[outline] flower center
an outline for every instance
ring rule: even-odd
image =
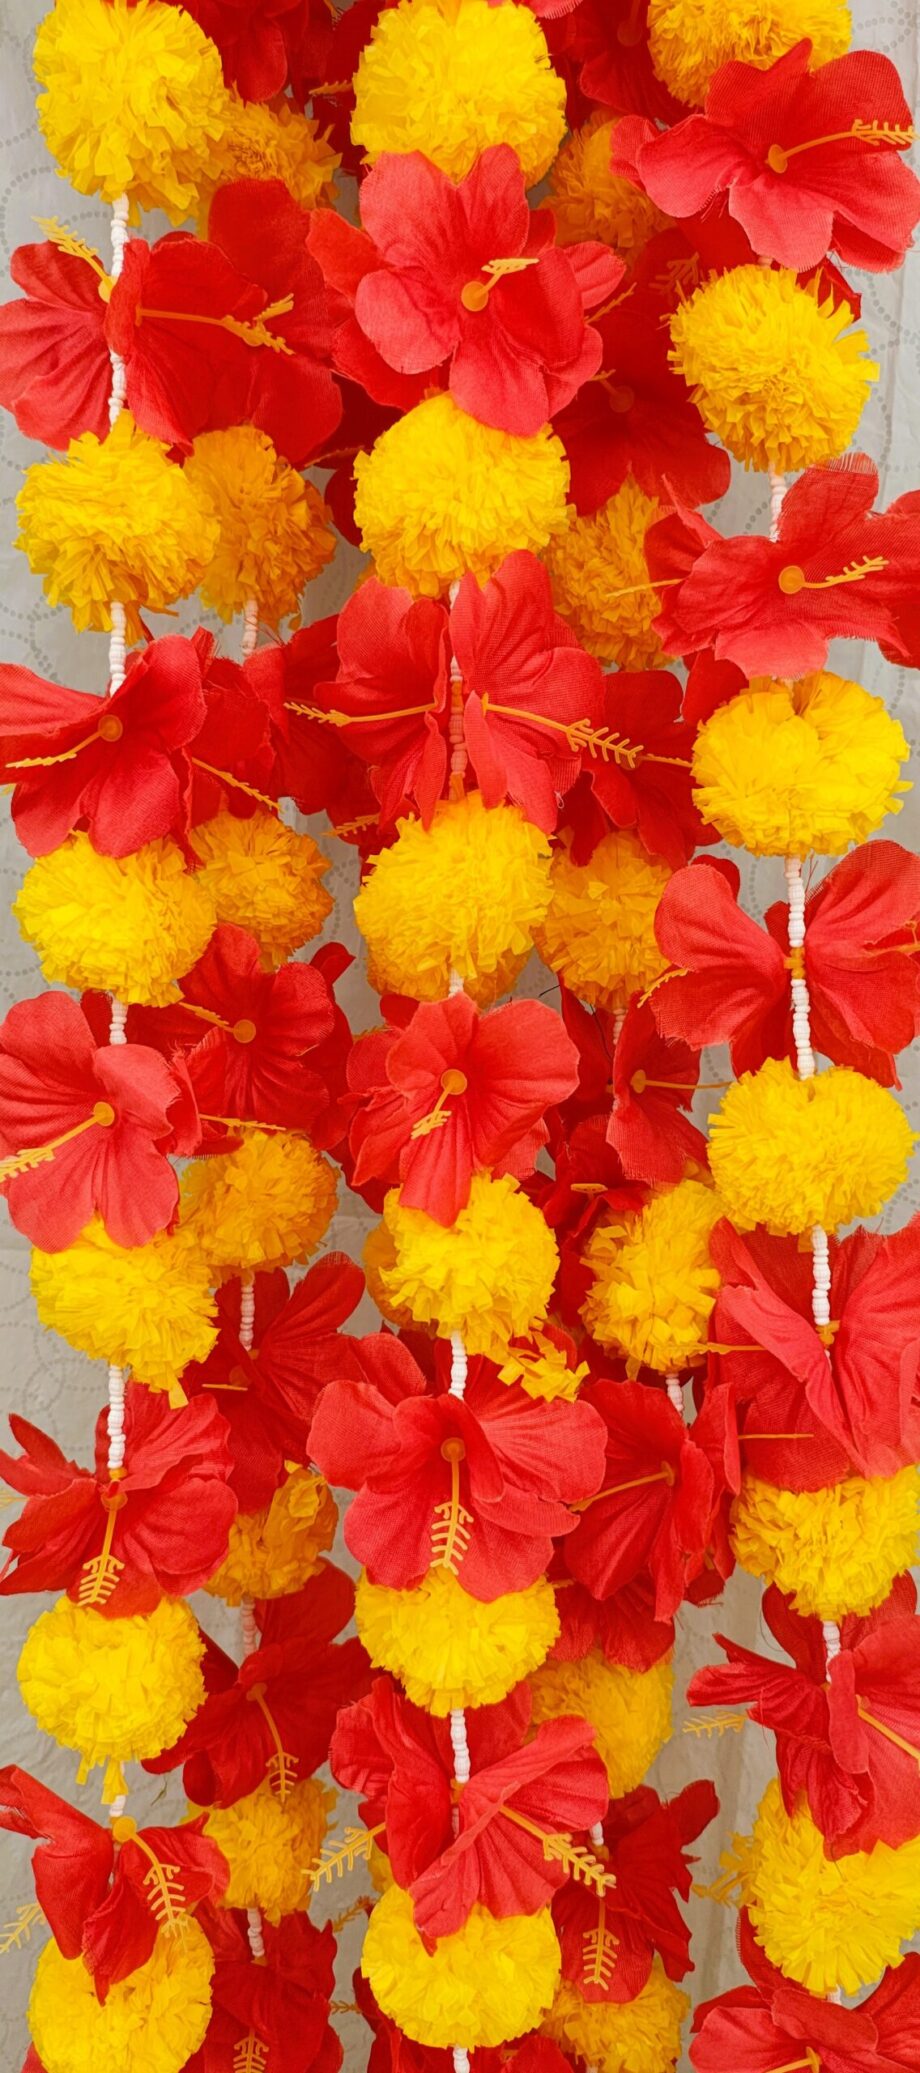
[[[467,1092],[468,1082],[466,1075],[458,1068],[448,1068],[442,1073],[440,1083],[443,1092],[447,1095],[459,1096]]]
[[[99,1101],[93,1106],[92,1119],[94,1123],[101,1127],[112,1127],[116,1120],[116,1111],[108,1101]]]
[[[108,744],[115,744],[123,737],[124,727],[122,720],[115,714],[107,714],[100,719],[97,730],[99,739]]]
[[[524,271],[538,263],[539,255],[500,258],[487,261],[480,272],[489,278],[473,277],[462,287],[460,294],[461,305],[470,313],[480,313],[486,309],[492,288],[502,279],[510,275]]]
[[[233,1025],[232,1034],[235,1040],[242,1045],[247,1045],[253,1042],[257,1034],[256,1024],[250,1018],[242,1018]]]
[[[443,1459],[452,1464],[461,1462],[466,1456],[466,1449],[464,1441],[458,1435],[447,1439],[443,1442],[440,1451]]]

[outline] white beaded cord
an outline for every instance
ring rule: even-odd
[[[125,1458],[124,1412],[125,1408],[125,1372],[120,1366],[110,1363],[108,1372],[107,1467],[110,1475],[123,1470]],[[114,599],[110,604],[111,630],[109,645],[107,695],[111,695],[124,681],[126,669],[126,617],[123,605]],[[128,232],[129,202],[126,194],[113,203],[111,229],[111,276],[116,280],[122,272]],[[108,409],[110,425],[114,426],[125,404],[126,370],[124,359],[113,351],[110,355],[112,375]],[[126,1005],[112,997],[110,1009],[109,1044],[122,1046],[126,1041]],[[124,1796],[113,1810],[113,1816],[123,1810]]]
[[[257,598],[248,598],[243,607],[243,625],[240,650],[241,660],[245,662],[256,650],[259,626],[259,607]]]
[[[245,1352],[251,1352],[254,1338],[255,1306],[254,1277],[252,1272],[241,1276],[239,1340]],[[259,1647],[260,1636],[255,1616],[253,1597],[247,1594],[242,1597],[240,1608],[240,1639],[243,1662]],[[247,1935],[253,1961],[260,1962],[265,1956],[262,1914],[258,1907],[247,1909]]]

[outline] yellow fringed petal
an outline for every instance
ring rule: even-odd
[[[194,1920],[186,1919],[179,1934],[158,1933],[151,1956],[123,1980],[110,1987],[104,2003],[98,2000],[95,1983],[82,1958],[66,1960],[52,1939],[39,1956],[28,2009],[29,2030],[44,2073],[140,2073],[180,2073],[202,2044],[210,2021],[214,1956],[205,1934]]]
[[[230,1867],[230,1879],[222,1901],[226,1907],[259,1908],[270,1923],[277,1925],[285,1915],[307,1908],[311,1894],[310,1871],[318,1860],[336,1798],[334,1791],[313,1777],[288,1786],[283,1801],[267,1781],[229,1807],[208,1809],[204,1831],[223,1853]]]
[[[811,64],[814,70],[849,49],[851,26],[848,0],[732,0],[730,7],[725,0],[650,0],[648,15],[649,46],[655,72],[679,101],[702,104],[714,74],[723,64],[735,60],[766,69],[805,37],[812,43]]]
[[[585,1323],[600,1345],[663,1373],[682,1368],[703,1356],[711,1313],[720,1279],[710,1258],[709,1240],[714,1225],[725,1210],[713,1188],[687,1179],[670,1190],[654,1193],[640,1211],[606,1219],[593,1230],[582,1258],[595,1278],[581,1310]]]
[[[418,1587],[409,1591],[374,1585],[362,1574],[357,1587],[355,1615],[358,1632],[374,1665],[398,1677],[412,1703],[442,1718],[456,1708],[497,1704],[544,1660],[560,1629],[552,1586],[543,1579],[523,1591],[504,1594],[487,1604],[470,1596],[447,1569],[431,1569]]]
[[[545,38],[532,12],[519,6],[492,7],[487,0],[405,0],[381,13],[362,52],[355,77],[355,106],[351,134],[371,162],[382,152],[420,151],[458,181],[489,145],[508,144],[517,152],[528,186],[544,177],[565,134],[565,88],[551,64]]]
[[[590,516],[576,517],[572,508],[570,528],[551,540],[544,557],[551,576],[555,606],[587,650],[603,662],[634,670],[655,667],[666,659],[653,625],[662,605],[658,592],[650,583],[644,545],[647,531],[663,513],[657,499],[647,496],[630,474],[606,504]]]
[[[799,1080],[789,1060],[768,1059],[758,1072],[745,1073],[728,1090],[710,1123],[710,1166],[726,1214],[738,1228],[748,1230],[761,1223],[776,1233],[795,1235],[818,1225],[831,1228],[878,1212],[907,1178],[909,1160],[916,1140],[905,1113],[891,1092],[847,1067],[834,1067],[808,1080]]]
[[[184,1220],[190,1237],[218,1280],[247,1271],[266,1270],[304,1260],[319,1246],[335,1210],[336,1184],[334,1170],[307,1139],[286,1132],[247,1131],[236,1151],[192,1162],[182,1176],[181,1188]]]
[[[890,1478],[850,1477],[838,1484],[810,1492],[792,1492],[745,1474],[731,1513],[731,1543],[740,1566],[779,1588],[798,1612],[837,1622],[849,1612],[863,1617],[884,1602],[896,1577],[914,1566],[920,1543],[920,1472],[911,1465]]]
[[[421,1210],[402,1207],[398,1188],[386,1195],[383,1223],[369,1241],[365,1261],[379,1305],[394,1321],[434,1326],[441,1337],[459,1330],[469,1352],[501,1357],[509,1339],[523,1335],[545,1318],[559,1262],[557,1243],[540,1210],[523,1194],[513,1177],[473,1174],[468,1203],[448,1228]]]
[[[215,189],[242,179],[264,181],[281,180],[301,207],[308,210],[333,202],[334,176],[341,160],[316,120],[306,117],[286,99],[276,104],[246,101],[231,89],[223,102],[221,132],[198,188],[196,210],[203,232]]]
[[[902,1946],[920,1929],[920,1838],[895,1849],[878,1842],[870,1852],[851,1852],[838,1861],[826,1856],[823,1839],[802,1802],[791,1817],[786,1813],[778,1781],[772,1779],[760,1804],[753,1831],[750,1861],[744,1876],[744,1898],[756,1936],[767,1956],[785,1975],[822,1998],[839,1988],[849,1995],[874,1982],[888,1966],[896,1967],[905,1955]]]
[[[637,186],[611,169],[611,150],[615,121],[600,109],[586,123],[576,129],[561,149],[550,174],[550,198],[557,225],[557,241],[562,246],[596,238],[613,248],[630,263],[670,221]]]
[[[12,906],[23,936],[37,951],[45,978],[76,990],[111,991],[121,1001],[162,1007],[176,1000],[176,981],[188,972],[206,947],[215,926],[215,906],[208,880],[189,872],[177,844],[161,837],[122,859],[98,854],[85,833],[74,833],[57,849],[33,862]]]
[[[461,2038],[468,2049],[497,2046],[532,2029],[551,2004],[560,1973],[560,1953],[549,1907],[528,1916],[514,1915],[498,1919],[477,1901],[462,1929],[438,1940],[432,1951],[427,1950],[414,1924],[412,1899],[395,1884],[380,1898],[369,1919],[360,1966],[380,2008],[413,2042],[444,2049]]]
[[[333,558],[336,544],[319,491],[279,456],[267,435],[248,424],[207,433],[196,438],[183,472],[194,493],[214,510],[218,531],[213,554],[200,578],[201,601],[229,622],[249,600],[255,600],[263,623],[276,630],[282,621],[298,615],[301,592]]]
[[[673,1673],[670,1658],[663,1658],[645,1672],[607,1661],[599,1649],[593,1649],[579,1661],[545,1661],[530,1679],[534,1722],[574,1715],[593,1725],[596,1747],[607,1769],[611,1798],[620,1798],[637,1787],[672,1733]]]
[[[584,1000],[614,1011],[625,1008],[633,994],[652,985],[668,964],[658,945],[654,928],[655,913],[672,872],[662,859],[651,856],[630,830],[615,830],[604,836],[586,863],[574,863],[568,847],[559,844],[552,863],[552,894],[545,918],[536,934],[537,946],[545,962]]]
[[[24,1704],[42,1729],[66,1748],[78,1750],[86,1768],[114,1759],[119,1762],[156,1757],[178,1739],[205,1698],[201,1665],[205,1643],[190,1608],[181,1600],[163,1598],[151,1614],[108,1618],[95,1609],[79,1607],[66,1596],[38,1617],[28,1634],[19,1658],[18,1678]]]
[[[561,1980],[551,2012],[542,2025],[542,2033],[600,2073],[667,2073],[675,2066],[681,2050],[681,2027],[690,2009],[690,1998],[668,1979],[657,1957],[646,1983],[635,1997],[623,2003],[600,2001],[586,2002],[572,1982]]]
[[[209,1592],[236,1607],[247,1597],[262,1600],[284,1597],[298,1590],[324,1567],[322,1556],[332,1547],[338,1519],[337,1507],[328,1486],[320,1476],[300,1467],[291,1473],[265,1509],[252,1513],[240,1513],[231,1525],[227,1557],[206,1586]]]
[[[33,1250],[30,1280],[40,1322],[91,1358],[108,1360],[133,1371],[134,1378],[153,1389],[175,1392],[186,1364],[206,1360],[217,1339],[217,1312],[207,1262],[189,1242],[186,1232],[160,1233],[143,1247],[123,1248],[110,1238],[97,1218],[71,1246],[53,1254]]]
[[[309,835],[295,830],[269,811],[258,809],[245,819],[224,810],[191,830],[190,843],[200,863],[194,877],[213,903],[218,920],[246,928],[257,937],[266,963],[277,966],[320,931],[334,904],[321,881],[330,863]]]

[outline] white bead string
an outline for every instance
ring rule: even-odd
[[[462,674],[456,657],[452,650],[449,667],[450,698],[449,721],[450,763],[448,792],[450,797],[461,791],[467,767],[467,754],[463,733],[463,699],[455,688],[462,683]],[[465,1710],[451,1709],[449,1721],[455,1783],[461,1791],[470,1780],[471,1767]],[[468,1357],[462,1334],[455,1331],[450,1334],[451,1361],[449,1394],[459,1400],[463,1401],[468,1377]],[[452,2049],[453,2073],[470,2073],[469,2050],[455,2045]],[[448,997],[453,998],[464,992],[463,977],[452,968],[449,979]],[[452,610],[456,603],[460,587],[459,582],[453,582],[449,590],[449,603]],[[459,1833],[459,1807],[453,1809],[454,1834]]]
[[[245,1352],[251,1352],[254,1338],[255,1308],[254,1276],[250,1273],[241,1277],[240,1298],[239,1342]],[[247,1594],[242,1597],[240,1608],[240,1639],[243,1662],[259,1647],[260,1636],[255,1617],[253,1597]],[[262,1917],[259,1908],[248,1908],[247,1913],[247,1935],[252,1958],[257,1962],[264,1958],[265,1952]]]
[[[107,1466],[110,1476],[123,1470],[125,1458],[124,1414],[126,1377],[123,1367],[110,1363],[108,1373]],[[107,695],[112,695],[124,682],[126,667],[126,616],[122,603],[112,600],[110,604],[111,630],[109,645]],[[113,204],[111,224],[111,275],[114,281],[122,272],[128,232],[128,195],[122,195]],[[108,408],[110,426],[114,426],[124,406],[127,368],[121,355],[111,351],[111,383]],[[109,1044],[118,1046],[126,1043],[126,1005],[112,997],[110,1008]],[[112,1807],[113,1819],[123,1810],[124,1796]]]
[[[259,626],[259,607],[257,599],[251,598],[246,600],[243,611],[243,626],[240,652],[242,661],[246,661],[256,650]]]

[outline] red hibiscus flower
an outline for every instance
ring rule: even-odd
[[[602,364],[555,420],[554,429],[562,440],[571,466],[571,496],[580,514],[593,513],[614,494],[630,473],[645,493],[669,504],[675,495],[686,505],[707,504],[726,493],[732,468],[728,454],[709,440],[687,386],[670,363],[667,331],[655,310],[635,312],[630,300],[596,319],[602,345]]]
[[[587,326],[585,312],[608,300],[624,275],[623,261],[596,241],[555,249],[553,214],[530,209],[518,158],[509,145],[495,145],[482,152],[471,171],[456,184],[420,153],[384,154],[361,185],[361,220],[372,247],[369,263],[355,289],[355,321],[384,360],[401,373],[415,376],[448,363],[448,385],[459,406],[484,422],[516,435],[533,436],[557,410],[564,408],[601,363],[600,338]]]
[[[549,37],[552,53],[577,70],[581,94],[587,103],[598,102],[617,115],[640,113],[666,123],[675,122],[685,111],[653,72],[648,40],[648,0],[582,0],[573,11],[553,6],[550,0]]]
[[[776,540],[749,534],[724,540],[694,514],[679,512],[656,522],[646,535],[645,550],[652,581],[670,587],[656,626],[667,653],[687,655],[711,647],[717,660],[730,660],[749,675],[800,676],[824,666],[831,638],[872,639],[901,662],[913,662],[913,631],[907,614],[920,581],[920,508],[904,498],[883,515],[871,510],[878,487],[878,472],[867,456],[850,454],[842,461],[807,470],[791,486],[783,503]]]
[[[24,1450],[19,1457],[0,1452],[0,1477],[26,1499],[18,1519],[6,1529],[4,1544],[11,1551],[0,1579],[0,1594],[66,1590],[74,1600],[116,1618],[152,1611],[164,1595],[185,1597],[208,1580],[223,1561],[237,1504],[229,1483],[231,1465],[226,1429],[216,1404],[204,1400],[176,1409],[140,1385],[129,1385],[126,1394],[127,1469],[114,1480],[107,1469],[107,1412],[97,1420],[95,1469],[84,1469],[67,1459],[52,1439],[13,1413],[9,1419],[13,1437]]]
[[[407,374],[398,371],[382,356],[361,327],[356,314],[356,296],[366,274],[375,270],[379,259],[371,237],[331,209],[313,210],[308,235],[308,247],[323,276],[333,325],[332,358],[337,371],[353,389],[356,401],[349,418],[361,422],[369,406],[395,414],[411,409],[438,385],[429,374]],[[350,13],[356,13],[361,0],[354,0]]]
[[[172,1748],[144,1765],[157,1776],[183,1766],[184,1789],[194,1804],[227,1807],[250,1793],[267,1779],[282,1804],[294,1784],[312,1775],[326,1760],[338,1709],[367,1689],[367,1658],[359,1640],[334,1641],[353,1614],[355,1588],[345,1574],[324,1562],[318,1575],[300,1591],[258,1607],[259,1645],[239,1666],[208,1638],[205,1673],[208,1697],[183,1735]]]
[[[203,2047],[188,2061],[183,2073],[240,2073],[241,2066],[270,2067],[278,2073],[337,2073],[342,2061],[342,2046],[329,2020],[330,1998],[334,1989],[335,1941],[331,1923],[318,1930],[302,1912],[288,1915],[276,1926],[262,1920],[264,1958],[254,1959],[249,1945],[245,1913],[224,1909],[204,1912],[202,1922],[215,1950],[216,1963],[210,1987],[212,2014]]]
[[[317,18],[322,19],[323,11],[319,0],[186,0],[181,2],[220,51],[225,79],[246,101],[266,101],[283,92],[288,83],[289,53],[297,51],[301,41],[307,37]]]
[[[244,278],[257,284],[267,300],[272,340],[250,351],[247,359],[248,387],[245,405],[233,421],[250,422],[269,436],[277,452],[299,469],[324,450],[342,418],[342,400],[329,366],[332,350],[332,318],[319,266],[307,247],[312,215],[298,204],[281,181],[240,180],[218,189],[210,206],[208,240]]]
[[[225,1282],[215,1296],[220,1323],[218,1339],[206,1361],[187,1366],[182,1383],[191,1398],[212,1390],[229,1431],[231,1462],[230,1482],[244,1513],[264,1508],[284,1479],[285,1460],[306,1463],[308,1431],[318,1393],[327,1381],[351,1367],[351,1343],[340,1330],[361,1298],[365,1281],[360,1269],[343,1255],[333,1252],[314,1264],[290,1292],[283,1269],[254,1275],[254,1323],[252,1348],[245,1348],[240,1337],[240,1282]]]
[[[820,263],[833,246],[844,265],[884,272],[901,264],[920,214],[920,182],[899,156],[912,138],[912,119],[895,66],[881,53],[857,50],[811,71],[811,47],[804,40],[766,69],[738,62],[727,63],[713,78],[704,108],[666,132],[654,132],[648,123],[635,157],[642,186],[660,208],[675,218],[692,216],[720,200],[743,227],[756,254],[798,272]]]
[[[342,732],[325,722],[325,716],[316,711],[316,685],[333,677],[338,667],[335,615],[298,630],[285,644],[274,643],[258,648],[243,666],[242,679],[245,695],[265,708],[273,766],[273,786],[279,798],[289,797],[305,816],[323,811],[333,823],[348,792],[350,776],[363,780],[364,773],[344,741]]]
[[[93,1979],[98,2000],[104,2003],[110,1988],[148,1961],[161,1928],[170,1927],[176,1933],[195,1908],[209,1897],[217,1900],[226,1888],[230,1870],[218,1847],[201,1833],[204,1817],[175,1828],[150,1827],[139,1830],[133,1819],[121,1817],[107,1829],[85,1816],[15,1765],[0,1770],[0,1828],[35,1839],[42,1845],[33,1855],[34,1890],[60,1950],[66,1959],[82,1958]]]
[[[288,675],[294,706],[343,735],[349,748],[371,766],[384,819],[393,819],[408,794],[420,795],[429,821],[447,776],[448,624],[446,609],[433,600],[413,600],[407,591],[385,586],[372,576],[354,594],[338,617],[337,641],[339,664],[336,681],[324,685],[299,681],[293,661]]]
[[[595,1600],[585,1586],[566,1574],[565,1543],[556,1553],[551,1574],[559,1583],[556,1599],[562,1630],[550,1653],[555,1660],[577,1662],[597,1647],[608,1661],[639,1671],[648,1671],[674,1648],[674,1622],[655,1617],[655,1585],[648,1571],[639,1575],[604,1600]]]
[[[788,967],[780,944],[739,905],[740,875],[735,864],[723,859],[701,859],[674,874],[664,891],[655,916],[655,932],[660,947],[675,969],[655,990],[649,1007],[662,1035],[692,1044],[696,1048],[729,1042],[735,1074],[757,1069],[767,1056],[791,1056],[791,1009]]]
[[[449,2049],[422,2046],[407,2038],[379,2008],[361,1972],[357,1970],[353,1976],[353,1989],[356,2003],[373,2036],[368,2062],[368,2073],[452,2073],[452,2056]],[[570,2073],[570,2062],[553,2041],[533,2032],[518,2044],[492,2048],[478,2048],[470,2053],[471,2073]],[[27,2066],[22,2073],[33,2073]]]
[[[565,1881],[573,1860],[572,1837],[585,1834],[607,1808],[607,1781],[589,1723],[566,1718],[544,1723],[525,1741],[530,1709],[525,1695],[475,1713],[469,1721],[472,1774],[457,1798],[457,1832],[452,1821],[453,1758],[447,1724],[433,1721],[409,1704],[388,1680],[375,1679],[369,1697],[341,1715],[332,1742],[330,1760],[335,1777],[347,1788],[367,1795],[361,1811],[385,1828],[385,1845],[398,1883],[412,1895],[416,1925],[424,1938],[434,1939],[460,1930],[475,1903],[499,1917],[536,1912]],[[599,1863],[581,1870],[603,1891],[606,1869]]]
[[[827,1855],[840,1858],[854,1850],[869,1851],[881,1840],[894,1849],[920,1834],[920,1783],[918,1779],[920,1622],[915,1613],[916,1592],[910,1578],[899,1579],[885,1604],[866,1619],[847,1618],[842,1627],[840,1654],[828,1661],[820,1620],[798,1617],[773,1586],[764,1597],[764,1614],[772,1634],[793,1661],[794,1668],[767,1659],[719,1635],[715,1637],[727,1656],[727,1664],[707,1667],[694,1676],[687,1691],[691,1705],[742,1705],[750,1719],[775,1733],[777,1761],[785,1805],[791,1814],[803,1792],[812,1818],[824,1837]]]
[[[119,1047],[97,1046],[82,1008],[66,994],[51,992],[13,1006],[0,1026],[0,1186],[15,1226],[45,1251],[62,1251],[98,1214],[110,1236],[121,1246],[139,1246],[170,1225],[178,1207],[178,1181],[168,1155],[185,1155],[197,1147],[200,1131],[194,1098],[182,1063],[170,1065],[153,1049],[134,1043]]]
[[[799,1253],[796,1242],[755,1233],[743,1240],[724,1220],[713,1233],[712,1252],[722,1280],[712,1323],[715,1340],[745,1347],[744,1353],[723,1355],[724,1372],[741,1402],[751,1402],[753,1415],[742,1423],[743,1436],[771,1432],[766,1413],[777,1408],[777,1390],[791,1411],[794,1397],[803,1397],[810,1412],[848,1464],[829,1475],[823,1450],[804,1441],[792,1452],[797,1488],[818,1488],[853,1470],[864,1476],[891,1476],[920,1455],[920,1221],[888,1236],[859,1229],[841,1243],[831,1243],[831,1326],[817,1329],[811,1317],[811,1261]],[[764,1438],[748,1464],[772,1482],[780,1450]]]
[[[586,862],[609,826],[633,828],[649,853],[662,856],[674,869],[686,863],[696,847],[717,840],[693,803],[691,769],[694,730],[681,716],[681,686],[671,673],[656,671],[617,671],[604,678],[603,724],[586,744],[581,785],[569,801],[568,816],[575,826],[574,861]]]
[[[44,856],[59,846],[76,827],[85,828],[95,849],[102,854],[125,857],[159,836],[183,836],[188,824],[189,746],[203,727],[206,711],[200,646],[178,636],[166,636],[129,658],[124,683],[107,699],[50,683],[15,663],[0,665],[0,779],[13,784],[12,813],[20,840],[32,856]]]
[[[754,2073],[791,2063],[818,2064],[824,2073],[911,2073],[920,2051],[920,1955],[909,1955],[895,1970],[888,1970],[869,1998],[853,2008],[822,2001],[794,1983],[769,1964],[754,1937],[746,1916],[742,1916],[738,1934],[742,1961],[756,1984],[737,1988],[699,2006],[694,2017],[694,2036],[689,2055],[696,2073],[735,2073],[740,2064]]]
[[[546,1109],[572,1092],[576,1078],[575,1050],[556,1013],[537,1001],[518,1001],[482,1015],[465,993],[446,1001],[419,1006],[407,1027],[369,1036],[355,1047],[350,1064],[350,1085],[364,1100],[351,1126],[350,1143],[355,1159],[353,1183],[359,1190],[366,1178],[399,1178],[403,1205],[423,1210],[445,1225],[452,1225],[467,1202],[474,1172],[510,1172],[520,1178],[530,1172],[547,1133],[543,1119]]]
[[[689,1164],[704,1168],[707,1162],[706,1139],[684,1112],[691,1107],[699,1075],[699,1057],[686,1044],[665,1042],[657,1033],[649,1004],[632,1003],[627,1011],[615,1046],[613,1065],[613,1099],[607,1129],[608,1140],[617,1152],[627,1176],[652,1183],[666,1184],[682,1180]]]
[[[346,1517],[346,1542],[373,1581],[405,1589],[417,1584],[433,1564],[451,1571],[470,1594],[486,1601],[529,1586],[544,1572],[552,1554],[551,1537],[571,1532],[577,1521],[568,1507],[596,1490],[603,1468],[603,1428],[594,1410],[582,1402],[534,1400],[518,1384],[502,1384],[490,1362],[474,1360],[463,1400],[445,1390],[441,1349],[435,1354],[443,1387],[435,1395],[405,1346],[383,1334],[357,1344],[365,1379],[334,1380],[319,1398],[309,1437],[312,1456],[332,1484],[358,1491]]]
[[[728,1489],[738,1489],[737,1447],[725,1391],[714,1391],[690,1428],[660,1390],[638,1383],[601,1381],[589,1388],[589,1401],[601,1414],[607,1428],[607,1452],[602,1489],[583,1506],[579,1524],[567,1543],[566,1557],[571,1573],[601,1599],[648,1568],[655,1581],[655,1612],[658,1619],[670,1618],[713,1554],[723,1576],[729,1572],[730,1560],[721,1540],[713,1547],[718,1512]]]
[[[552,1911],[561,1946],[563,1977],[574,1983],[585,2002],[630,2002],[646,1985],[657,1952],[668,1977],[679,1982],[692,1968],[689,1931],[674,1894],[686,1902],[691,1892],[691,1863],[686,1850],[719,1811],[714,1786],[706,1779],[689,1784],[674,1800],[664,1803],[653,1789],[644,1785],[614,1803],[603,1823],[604,1847],[601,1853],[612,1877],[611,1888],[597,1896],[573,1879],[557,1894]]]

